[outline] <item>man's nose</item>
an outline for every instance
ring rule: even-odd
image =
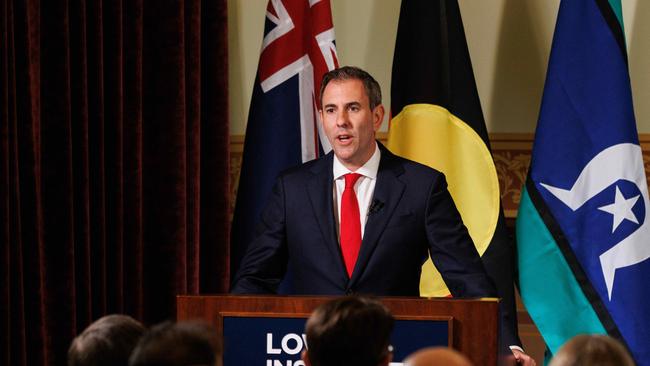
[[[336,123],[338,127],[347,127],[349,124],[349,116],[347,112],[347,111],[344,110],[340,112],[337,117]]]

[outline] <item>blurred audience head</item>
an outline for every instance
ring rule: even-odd
[[[623,345],[614,338],[604,335],[578,335],[570,340],[562,346],[552,359],[549,366],[580,366],[584,365],[597,366],[634,366],[635,364],[630,355]]]
[[[221,365],[221,352],[220,343],[215,329],[207,324],[199,322],[164,322],[151,328],[141,339],[131,356],[129,366],[216,366]]]
[[[365,297],[343,297],[323,304],[314,310],[306,324],[307,349],[303,354],[303,360],[307,366],[342,366],[346,365],[367,366],[388,365],[392,358],[392,354],[390,350],[390,337],[394,324],[394,320],[388,309],[379,302]]]
[[[73,340],[68,351],[68,366],[126,366],[130,356],[138,341],[144,333],[145,329],[143,325],[131,317],[124,315],[109,315],[101,318],[91,324],[80,334]]]
[[[417,351],[407,357],[404,362],[405,366],[453,366],[472,366],[471,361],[461,353],[450,348],[440,347],[429,347]]]

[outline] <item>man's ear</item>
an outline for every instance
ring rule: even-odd
[[[301,358],[305,365],[306,366],[311,366],[311,363],[308,356],[307,351],[308,350],[303,350],[301,354]]]
[[[378,131],[383,121],[384,116],[385,112],[384,107],[381,103],[374,108],[372,112],[373,116],[373,127],[375,132]]]

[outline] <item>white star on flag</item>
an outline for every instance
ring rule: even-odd
[[[604,206],[597,208],[600,210],[609,213],[613,215],[613,219],[612,232],[613,233],[623,220],[626,219],[635,223],[638,224],[638,220],[632,210],[633,207],[637,201],[640,196],[638,195],[628,199],[625,199],[620,190],[618,186],[616,186],[615,200],[614,203]]]

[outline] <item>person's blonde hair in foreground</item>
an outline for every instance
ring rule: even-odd
[[[474,366],[469,359],[459,352],[449,348],[441,347],[429,347],[416,351],[407,357],[404,362],[404,366],[434,366],[438,365],[451,366]]]
[[[550,362],[549,366],[579,366],[583,365],[598,366],[634,366],[635,364],[629,353],[620,342],[610,336],[602,335],[579,335],[574,337],[564,344]]]

